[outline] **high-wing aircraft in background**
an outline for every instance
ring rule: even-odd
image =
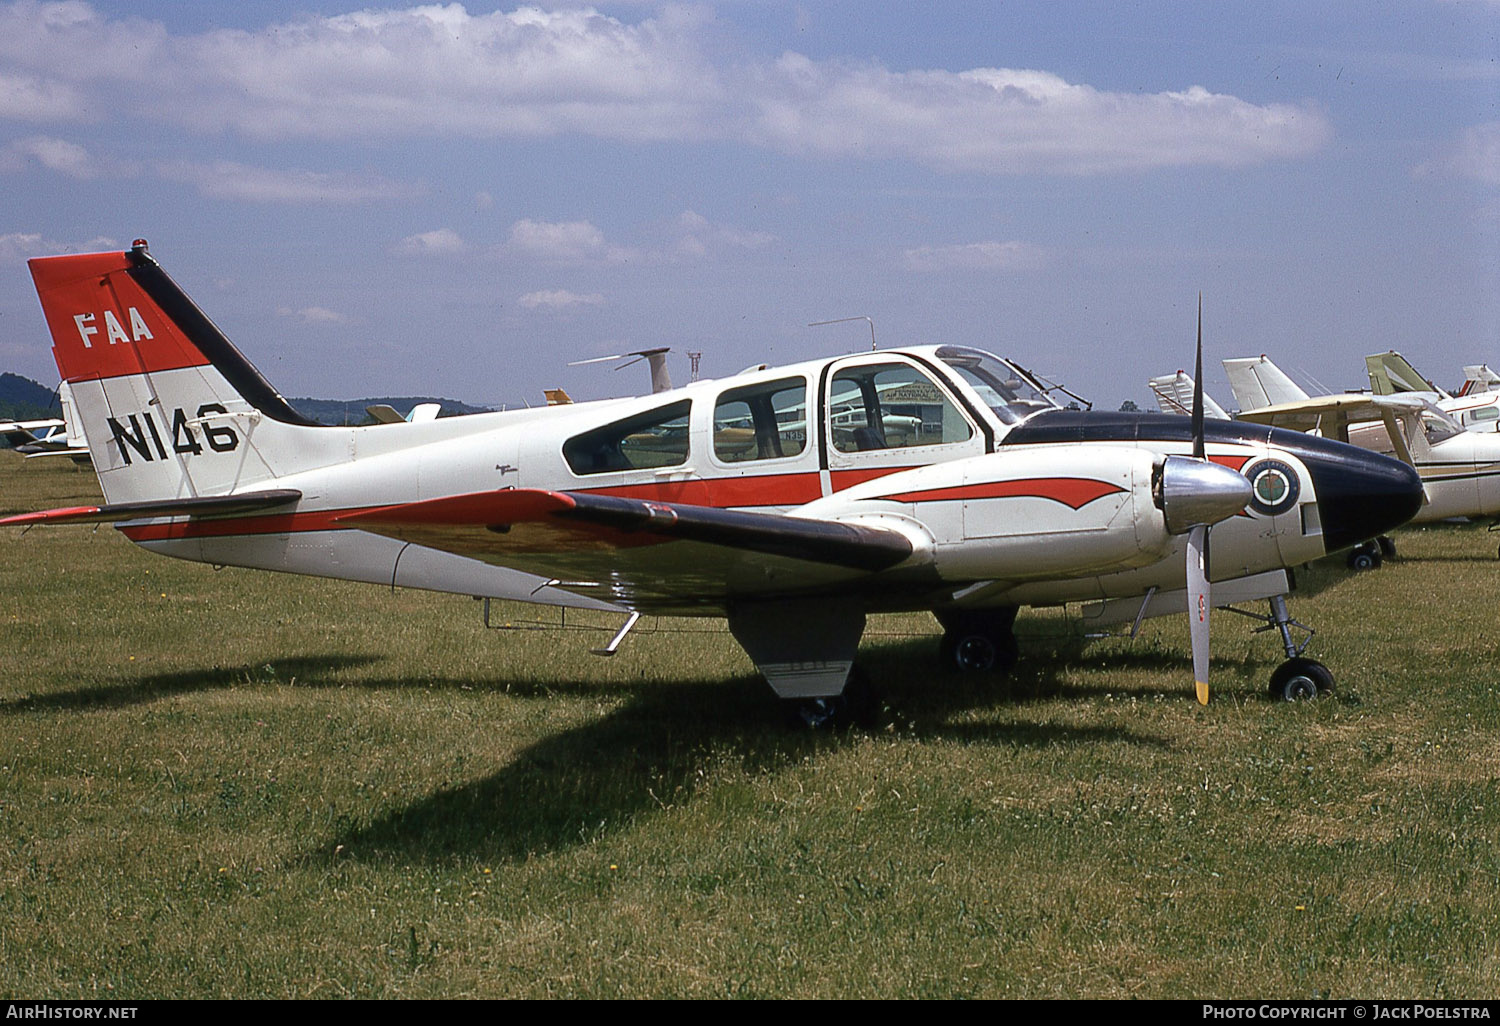
[[[1424,503],[1411,522],[1427,523],[1459,517],[1500,517],[1500,433],[1467,431],[1447,412],[1422,393],[1404,392],[1388,395],[1349,393],[1311,397],[1264,354],[1260,356],[1222,361],[1240,409],[1238,420],[1312,432],[1399,458],[1419,472],[1424,488]],[[1376,566],[1395,549],[1387,539],[1382,546],[1372,542],[1356,547],[1350,554],[1350,566],[1363,569]]]
[[[1267,598],[1289,659],[1272,676],[1273,693],[1296,698],[1330,688],[1333,676],[1290,641],[1285,568],[1358,543],[1408,519],[1422,500],[1418,477],[1402,463],[1337,442],[1245,423],[1061,410],[1015,365],[977,349],[934,345],[854,354],[741,374],[641,397],[394,424],[322,427],[299,416],[137,242],[129,251],[33,259],[30,263],[63,377],[70,382],[106,504],[7,517],[9,525],[111,521],[142,547],[184,559],[620,612],[629,626],[641,612],[722,617],[779,697],[797,702],[809,721],[835,717],[846,704],[867,613],[930,609],[944,628],[940,655],[954,669],[991,670],[1014,661],[1017,607],[1099,601],[1101,618],[1123,621],[1189,609],[1198,698],[1207,702],[1208,614],[1214,603]],[[843,431],[834,416],[858,409],[858,427]]]
[[[78,463],[86,463],[90,460],[88,450],[81,436],[70,427],[72,412],[71,390],[65,381],[57,389],[64,417],[0,423],[0,435],[6,438],[11,447],[26,458],[49,456],[66,456]]]
[[[1366,356],[1367,372],[1372,393],[1378,395],[1412,394],[1426,398],[1465,429],[1471,431],[1494,432],[1500,429],[1500,379],[1485,364],[1465,366],[1466,381],[1457,394],[1450,394],[1425,379],[1400,353],[1390,352]]]

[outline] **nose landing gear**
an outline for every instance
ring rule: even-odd
[[[1274,629],[1279,632],[1287,658],[1273,673],[1268,684],[1268,693],[1273,700],[1298,701],[1315,698],[1333,691],[1335,683],[1332,673],[1321,662],[1301,656],[1316,631],[1290,617],[1283,594],[1269,597],[1270,615],[1264,616],[1231,607],[1225,607],[1230,611],[1262,621],[1262,626],[1255,628],[1255,634]],[[1293,640],[1291,632],[1293,626],[1306,633],[1299,644]]]

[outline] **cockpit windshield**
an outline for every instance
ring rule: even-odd
[[[1435,444],[1461,433],[1463,428],[1446,415],[1432,410],[1425,410],[1421,416],[1422,425],[1429,444]]]
[[[935,354],[969,384],[1005,424],[1016,424],[1039,411],[1057,408],[1057,404],[1047,397],[1030,377],[1006,361],[980,350],[944,345]]]

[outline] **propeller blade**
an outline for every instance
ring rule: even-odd
[[[1203,378],[1202,359],[1202,296],[1200,291],[1198,299],[1197,338],[1192,413],[1192,434],[1193,456],[1199,459],[1205,459]]]
[[[1207,705],[1209,700],[1210,614],[1211,608],[1210,589],[1207,573],[1208,526],[1201,524],[1192,528],[1187,537],[1186,571],[1192,655],[1197,699],[1201,705]]]

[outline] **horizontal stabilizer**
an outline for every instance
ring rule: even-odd
[[[591,494],[530,489],[511,489],[442,498],[350,514],[339,518],[339,523],[460,554],[484,556],[502,551],[540,553],[595,548],[618,549],[681,540],[871,572],[887,569],[912,555],[912,543],[899,532],[861,525]]]
[[[252,512],[297,501],[303,493],[295,489],[274,489],[233,495],[185,498],[63,508],[17,515],[0,519],[0,526],[28,526],[42,524],[104,523],[147,518],[193,516],[228,515]]]

